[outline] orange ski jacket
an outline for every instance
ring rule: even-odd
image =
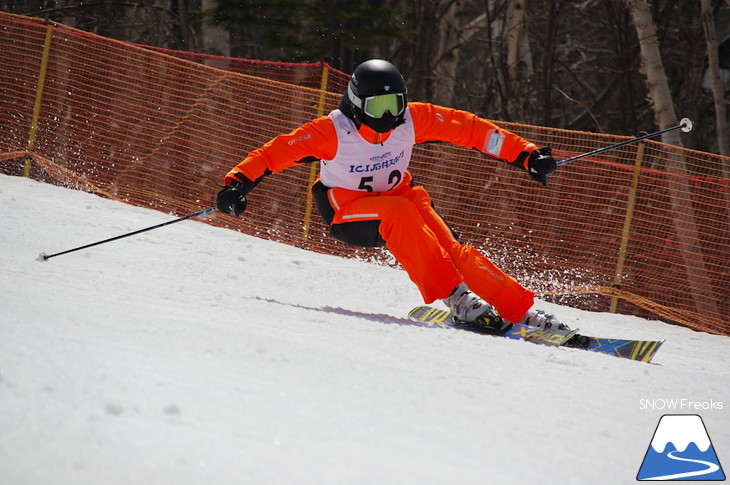
[[[439,106],[428,103],[410,102],[405,116],[410,116],[415,130],[415,143],[434,142],[447,142],[463,147],[476,149],[493,159],[519,166],[527,171],[528,156],[538,147],[519,136],[501,128],[489,121],[469,112]],[[276,173],[297,164],[332,160],[338,152],[338,137],[331,116],[322,116],[286,134],[275,137],[260,148],[251,152],[226,175],[224,184],[228,185],[236,181],[257,181],[265,175]],[[384,134],[378,133],[362,124],[358,131],[363,138],[371,143],[384,142],[398,127]]]

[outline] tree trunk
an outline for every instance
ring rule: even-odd
[[[655,120],[661,130],[678,124],[669,87],[665,73],[659,47],[659,41],[652,15],[646,0],[627,0],[639,40],[641,57],[641,66],[640,70],[645,76],[650,100],[653,108]],[[662,135],[662,142],[673,145],[682,146],[681,138],[678,129]]]
[[[726,115],[726,109],[723,84],[720,76],[719,69],[718,48],[714,22],[714,16],[711,9],[710,0],[701,0],[702,16],[702,22],[706,40],[709,66],[709,73],[711,89],[714,99],[717,139],[719,153],[724,156],[730,156],[730,147],[728,143],[728,139]]]
[[[692,201],[692,191],[685,162],[681,153],[669,153],[667,160],[667,184],[677,241],[684,260],[687,282],[698,312],[702,314],[717,316],[719,312],[711,289],[712,285],[708,277],[697,226],[695,213]],[[641,61],[641,71],[646,77],[647,86],[657,125],[662,129],[677,125],[678,123],[660,53],[657,33],[650,9],[645,0],[627,0],[640,45]],[[667,144],[681,146],[680,130],[674,130],[662,135],[662,141]]]
[[[520,74],[519,66],[525,50],[524,45],[525,38],[524,31],[524,25],[526,9],[526,0],[517,0],[510,3],[508,7],[507,22],[507,61],[510,82],[515,82]],[[529,76],[529,73],[524,74]],[[525,59],[529,62],[531,60]]]
[[[459,48],[455,41],[458,37],[459,23],[459,16],[462,4],[458,2],[449,2],[437,22],[438,35],[438,45],[433,68],[436,78],[434,89],[434,103],[449,106],[453,101],[456,78],[456,72],[459,60]]]
[[[543,102],[542,121],[542,125],[549,126],[552,124],[552,98],[554,63],[554,53],[559,28],[562,2],[558,1],[550,1],[547,11],[547,17],[548,15],[544,49],[542,53],[542,63],[540,75],[542,79],[540,91]]]
[[[434,103],[451,106],[455,97],[456,81],[459,77],[458,72],[461,55],[461,47],[465,44],[478,32],[484,30],[486,23],[486,15],[482,14],[462,25],[463,2],[449,2],[443,13],[438,20],[438,44],[433,69],[436,76],[436,83],[434,89]]]

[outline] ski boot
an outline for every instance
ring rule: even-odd
[[[447,307],[451,310],[451,318],[455,327],[459,327],[477,330],[486,333],[501,335],[508,331],[512,327],[512,323],[506,321],[497,313],[495,309],[469,290],[465,284],[461,283],[454,290],[450,296],[442,300]]]
[[[542,310],[534,309],[530,309],[525,316],[519,323],[525,325],[536,327],[545,330],[556,332],[570,331],[570,327],[557,320],[555,316]]]
[[[536,327],[554,333],[564,335],[567,340],[561,345],[568,347],[585,348],[590,344],[590,339],[571,330],[569,326],[559,322],[555,316],[542,310],[530,309],[527,314],[520,322],[520,324]]]

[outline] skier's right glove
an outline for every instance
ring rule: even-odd
[[[226,214],[230,214],[232,213],[236,216],[238,216],[245,211],[247,204],[246,195],[248,192],[246,185],[240,182],[233,182],[233,183],[224,187],[217,195],[216,205],[218,210]]]

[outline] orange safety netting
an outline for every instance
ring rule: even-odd
[[[297,63],[264,61],[227,57],[173,50],[150,46],[139,46],[144,48],[153,50],[173,56],[220,69],[274,80],[291,84],[334,92],[344,92],[351,76],[328,66],[323,80],[323,72],[326,62],[310,63]]]
[[[0,12],[0,45],[5,58],[0,74],[0,171],[94,192],[118,200],[183,216],[212,206],[224,174],[246,154],[271,139],[337,107],[347,75],[333,71],[324,63],[303,66],[236,60],[201,61],[201,55],[163,52],[108,39],[50,22]],[[417,181],[428,188],[440,212],[465,241],[477,247],[543,298],[592,310],[615,311],[664,320],[711,332],[729,335],[730,239],[730,159],[646,140],[561,166],[546,189],[530,180],[525,173],[487,159],[478,152],[442,144],[417,146],[411,169]],[[215,213],[207,222],[316,251],[394,263],[384,250],[351,248],[331,238],[309,200],[310,166],[305,165],[268,177],[250,197],[249,209],[241,220]],[[558,159],[565,158],[629,139],[624,137],[497,122],[540,145],[550,145]],[[239,67],[255,64],[255,74]],[[232,255],[242,249],[231,246]]]

